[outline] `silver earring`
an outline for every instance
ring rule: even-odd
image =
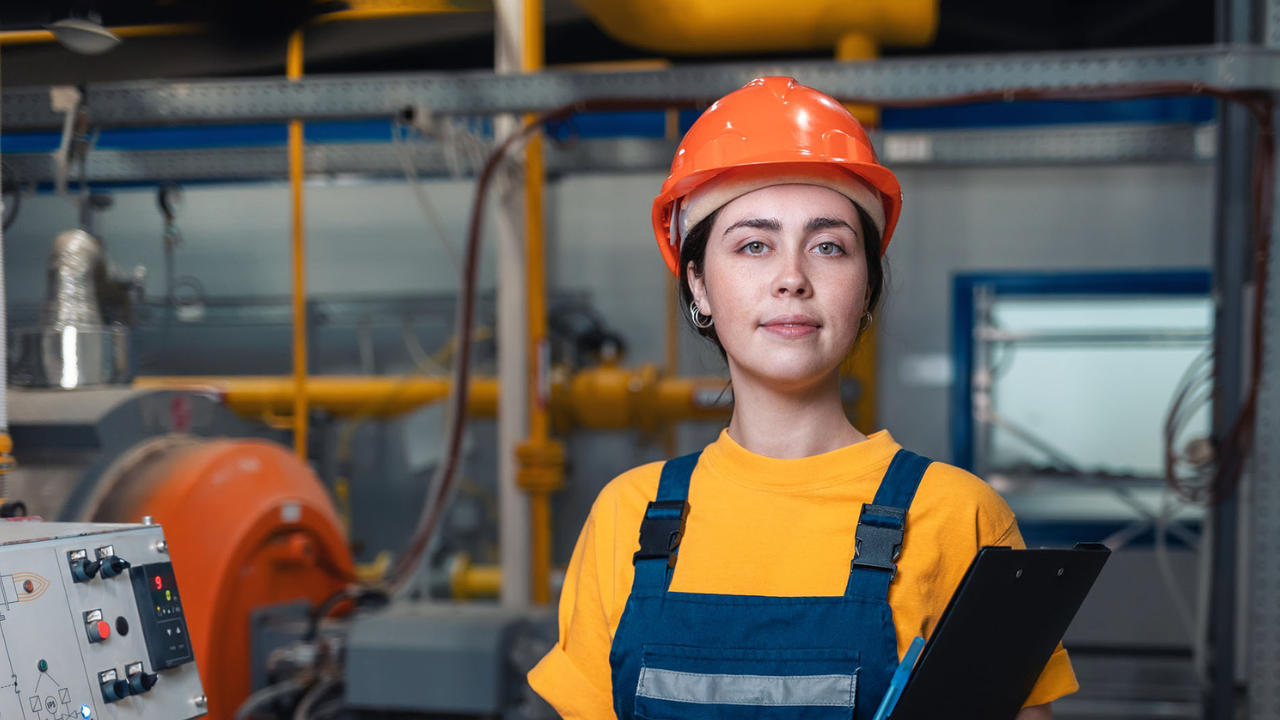
[[[867,312],[862,319],[862,322],[860,326],[860,330],[864,330],[870,326],[873,320],[873,315],[869,312]]]
[[[714,320],[709,316],[704,316],[700,314],[695,300],[691,302],[689,307],[691,320],[695,326],[701,329],[706,329],[712,327]]]

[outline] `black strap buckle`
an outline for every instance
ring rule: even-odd
[[[649,503],[640,526],[640,549],[633,555],[633,564],[641,560],[666,559],[669,567],[675,567],[675,551],[680,544],[689,510],[687,501],[677,500],[669,501],[654,501]]]
[[[855,556],[851,564],[851,571],[859,567],[890,571],[890,583],[896,575],[897,567],[895,563],[901,552],[904,534],[906,509],[864,504],[856,531]]]

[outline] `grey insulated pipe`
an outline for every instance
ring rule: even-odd
[[[83,230],[67,230],[57,236],[50,255],[47,274],[47,297],[40,324],[43,329],[54,330],[69,327],[96,327],[102,325],[103,319],[97,296],[97,278],[103,269],[103,250],[99,240]]]

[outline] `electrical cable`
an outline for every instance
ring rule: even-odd
[[[1214,367],[1213,347],[1209,347],[1195,358],[1184,373],[1175,389],[1175,393],[1167,414],[1163,431],[1164,447],[1164,469],[1166,484],[1181,498],[1189,502],[1201,502],[1208,485],[1204,477],[1197,483],[1191,483],[1191,478],[1180,477],[1178,471],[1180,461],[1187,462],[1177,451],[1177,440],[1188,422],[1202,406],[1212,399],[1213,393],[1211,385]]]
[[[397,120],[392,126],[392,144],[406,180],[428,223],[433,228],[439,242],[446,252],[456,272],[461,272],[460,261],[446,225],[438,210],[423,187],[412,157],[410,153],[411,147],[403,135],[404,129]]]
[[[315,683],[304,695],[296,707],[292,716],[293,720],[306,720],[310,717],[313,706],[323,697],[343,685],[343,680],[336,678],[326,678]]]
[[[297,680],[290,679],[260,689],[251,694],[239,707],[232,720],[246,720],[260,707],[288,696],[303,691],[304,685]]]
[[[11,227],[17,219],[21,206],[22,196],[21,188],[14,184],[5,183],[3,191],[4,202],[2,227],[3,231],[9,231]]]
[[[1170,559],[1167,540],[1167,528],[1170,515],[1173,511],[1169,501],[1172,493],[1171,488],[1164,488],[1161,494],[1160,507],[1154,522],[1154,543],[1156,566],[1177,614],[1190,640],[1194,641],[1196,628],[1192,610],[1176,580]]]
[[[378,587],[351,584],[325,598],[310,614],[306,631],[302,637],[303,642],[313,642],[318,635],[320,625],[324,619],[330,616],[343,602],[350,601],[354,602],[357,606],[373,598],[377,598],[384,601],[388,599],[388,594]]]

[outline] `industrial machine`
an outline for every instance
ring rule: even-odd
[[[184,580],[183,613],[192,641],[192,651],[207,682],[209,716],[228,720],[252,688],[248,666],[251,617],[259,608],[282,602],[319,603],[352,580],[352,561],[340,523],[325,489],[309,468],[284,447],[264,437],[253,437],[253,428],[223,408],[215,397],[174,391],[146,391],[111,387],[76,390],[9,389],[10,431],[17,445],[17,469],[4,477],[7,497],[23,499],[30,513],[55,520],[89,522],[136,522],[151,516],[166,526],[172,553],[166,557]]]
[[[43,523],[6,521],[0,529],[0,639],[4,652],[0,673],[0,716],[30,720],[113,720],[126,717],[147,720],[188,720],[206,715],[208,705],[193,651],[185,592],[180,593],[166,539],[159,525]]]
[[[50,257],[47,296],[39,327],[15,333],[11,386],[5,401],[17,468],[0,477],[0,497],[23,502],[29,514],[66,523],[121,523],[153,518],[168,528],[167,541],[151,528],[143,540],[78,541],[60,571],[75,578],[66,593],[96,649],[88,654],[107,703],[132,703],[162,669],[173,674],[162,646],[181,625],[182,651],[199,666],[209,689],[206,702],[193,667],[188,672],[201,699],[198,713],[229,720],[252,688],[248,664],[252,615],[264,607],[286,602],[317,606],[354,579],[346,537],[326,490],[307,464],[273,439],[273,431],[234,416],[214,394],[171,390],[140,390],[119,384],[130,378],[123,325],[115,321],[126,298],[102,281],[106,261],[101,242],[82,229],[59,234]],[[143,674],[132,673],[143,653],[97,662],[113,628],[122,636],[128,627],[143,627],[144,633],[117,640],[111,647],[146,644],[151,653]],[[33,704],[24,720],[66,720],[69,714],[54,682],[46,681],[51,696]],[[64,525],[16,524],[0,537],[46,538]],[[58,565],[31,564],[34,578],[55,578]],[[99,706],[78,699],[73,709],[88,720]],[[98,533],[97,525],[65,525],[68,534]],[[182,601],[169,587],[176,573],[184,578]],[[130,580],[138,587],[139,610],[124,612],[134,596]],[[0,581],[0,605],[10,603],[7,583]],[[168,708],[164,720],[191,717]],[[37,679],[13,682],[24,692]],[[21,622],[31,633],[43,625]],[[144,591],[157,593],[154,606]],[[99,602],[89,591],[106,593]]]

